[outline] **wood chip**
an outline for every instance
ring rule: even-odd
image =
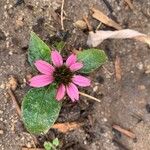
[[[87,25],[85,21],[81,20],[79,20],[74,23],[73,24],[74,26],[83,30],[87,29]]]
[[[118,30],[122,29],[122,27],[117,23],[111,19],[101,11],[94,8],[91,9],[93,13],[92,15],[93,17],[94,18],[98,20],[106,25],[114,28]]]
[[[21,116],[21,111],[20,106],[19,106],[15,96],[14,95],[13,91],[9,88],[8,90],[8,94],[9,94],[13,103],[13,105],[16,110],[18,115]]]
[[[24,25],[23,18],[24,17],[20,16],[19,17],[16,21],[16,26],[17,30],[18,28],[23,26]]]
[[[130,138],[135,139],[136,137],[134,133],[125,129],[124,129],[117,125],[113,125],[112,128],[113,128],[125,135]]]
[[[55,129],[56,129],[61,132],[65,133],[75,129],[80,128],[80,127],[82,124],[81,123],[73,122],[70,123],[68,122],[64,123],[58,123],[53,125],[52,128]]]
[[[12,90],[15,91],[17,87],[18,83],[17,84],[17,79],[15,77],[11,76],[10,77],[8,80],[8,83],[6,85],[7,88]]]
[[[114,66],[115,64],[115,72],[117,81],[120,81],[122,76],[120,75],[122,75],[121,64],[120,58],[117,54],[115,61]]]

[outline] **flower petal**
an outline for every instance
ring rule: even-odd
[[[65,93],[66,89],[65,91],[65,87],[62,83],[58,88],[57,91],[56,98],[58,101],[62,100],[63,96],[64,98]]]
[[[66,90],[69,97],[71,98],[72,102],[76,102],[74,101],[79,100],[79,92],[77,86],[72,83],[70,83],[67,87],[66,85]]]
[[[83,64],[79,62],[77,62],[73,64],[69,67],[71,71],[75,71],[80,70],[83,66]]]
[[[77,60],[77,56],[75,54],[71,54],[66,61],[66,64],[68,67],[75,63]]]
[[[51,53],[51,57],[53,64],[57,67],[59,67],[63,65],[63,59],[59,52],[55,50],[56,51],[52,51]]]
[[[74,83],[78,85],[83,87],[90,86],[91,82],[90,79],[87,78],[83,76],[79,75],[75,75],[72,80],[73,82]]]
[[[55,70],[53,66],[47,62],[42,60],[37,60],[35,63],[36,68],[42,73],[47,75],[51,75],[54,71]]]
[[[53,82],[53,80],[54,80],[52,76],[46,75],[39,75],[35,76],[32,78],[31,79],[29,82],[31,83],[29,85],[33,87],[43,87]]]

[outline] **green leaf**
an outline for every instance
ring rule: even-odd
[[[35,88],[30,90],[26,95],[23,100],[22,107],[22,118],[26,128],[28,131],[34,134],[39,134],[48,132],[48,131],[54,123],[58,117],[61,107],[61,103],[56,100],[55,97],[55,91],[56,87],[53,85],[48,86],[50,87],[40,88]]]
[[[82,73],[89,73],[93,71],[99,67],[107,61],[107,57],[104,51],[97,49],[86,49],[88,50],[84,50],[78,53],[77,56],[79,61],[83,62],[84,66],[80,71]]]
[[[59,142],[58,138],[56,138],[52,141],[53,145],[55,145],[56,147],[59,146]]]
[[[44,146],[45,150],[52,150],[53,145],[52,144],[51,142],[44,142]]]
[[[33,32],[31,32],[29,44],[28,56],[28,60],[31,65],[33,65],[33,63],[37,60],[41,59],[49,62],[50,60],[50,54],[51,50],[50,49],[37,35]]]

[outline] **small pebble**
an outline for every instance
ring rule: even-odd
[[[17,79],[15,79],[12,75],[9,79],[9,82],[7,83],[7,87],[12,89],[14,92],[16,90],[18,83],[17,84]]]
[[[27,148],[31,148],[32,146],[30,142],[29,141],[26,145]]]
[[[95,86],[93,89],[94,93],[95,92],[98,90],[98,86]]]
[[[103,121],[106,122],[108,121],[107,118],[103,118]]]
[[[143,66],[142,62],[138,62],[140,63],[137,63],[136,67],[140,70],[144,69],[143,68]]]
[[[3,82],[0,86],[1,89],[5,89],[5,84]]]
[[[4,133],[4,131],[2,130],[0,130],[0,135],[3,135]]]
[[[13,52],[11,51],[10,50],[9,55],[13,55]]]
[[[74,23],[72,24],[76,27],[82,29],[82,30],[87,29],[87,25],[83,20],[79,20]]]
[[[0,118],[0,121],[3,121],[3,118]]]
[[[84,142],[84,145],[88,144],[87,143],[86,139]]]
[[[139,85],[138,88],[140,90],[145,90],[147,88],[143,85]]]
[[[6,10],[7,9],[7,5],[4,5],[4,9]]]
[[[3,114],[3,112],[4,111],[0,110],[0,114]]]
[[[147,65],[146,68],[145,73],[148,74],[150,73],[150,65]]]

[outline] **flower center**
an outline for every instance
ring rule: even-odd
[[[63,66],[55,68],[55,70],[53,74],[53,76],[55,79],[56,83],[61,84],[67,85],[71,82],[73,75],[73,74],[69,68],[67,66],[63,65]]]

